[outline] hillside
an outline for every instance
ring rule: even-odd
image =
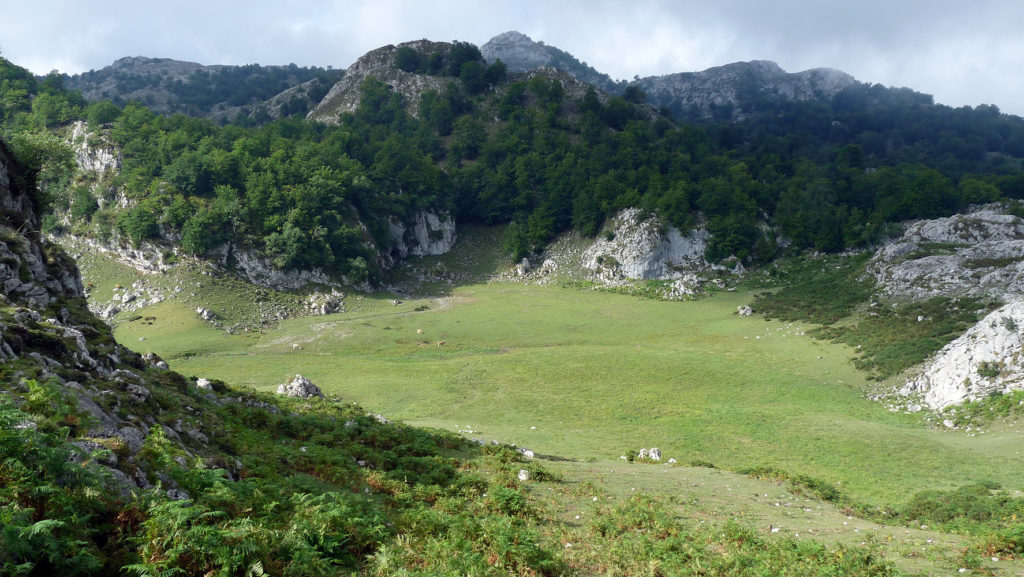
[[[285,116],[304,115],[320,100],[332,84],[342,76],[345,71],[295,66],[261,66],[256,64],[243,66],[214,65],[210,66],[164,58],[125,57],[102,69],[64,77],[64,82],[68,89],[80,91],[87,102],[109,100],[121,105],[133,101],[140,102],[155,112],[167,115],[178,113],[219,121],[264,121]]]
[[[616,82],[562,50],[533,40],[520,32],[510,31],[494,37],[480,48],[488,63],[500,60],[514,72],[528,72],[541,67],[556,68],[609,94],[622,95],[628,91],[636,97],[641,97],[654,108],[666,110],[679,119],[690,121],[735,121],[765,113],[782,103],[815,101],[821,103],[828,102],[845,89],[859,83],[852,77],[838,70],[817,69],[788,74],[772,61],[738,62],[697,72],[683,72]]]
[[[876,550],[836,541],[826,545],[779,538],[724,520],[712,530],[692,521],[696,512],[679,511],[652,498],[561,482],[529,451],[495,442],[482,448],[448,433],[413,428],[365,410],[296,376],[272,395],[233,388],[218,380],[184,378],[153,353],[140,356],[115,343],[108,327],[85,310],[82,284],[73,262],[57,248],[41,243],[38,228],[39,193],[32,187],[33,173],[22,168],[6,145],[0,141],[1,277],[0,335],[0,497],[0,574],[12,575],[215,574],[333,575],[343,572],[362,574],[588,575],[600,569],[631,573],[637,565],[656,563],[670,571],[732,574],[737,562],[760,571],[814,575],[825,569],[847,574],[894,575],[893,565],[876,558]],[[737,475],[733,481],[792,501],[796,493]],[[665,557],[662,546],[685,549],[686,555]],[[704,483],[716,488],[721,481],[698,472]],[[829,508],[827,524],[842,518]],[[617,550],[626,540],[630,552]]]
[[[358,59],[311,110],[260,123],[161,113],[138,103],[90,102],[57,74],[42,79],[1,60],[0,209],[0,573],[361,575],[830,574],[872,575],[1019,572],[1024,558],[1020,386],[1024,123],[991,107],[948,109],[913,91],[865,85],[831,71],[788,74],[767,62],[742,63],[675,79],[699,88],[692,124],[682,109],[657,111],[637,89],[607,92],[552,64],[576,60],[509,34],[523,49],[519,63],[504,66],[470,43],[417,41],[381,47]],[[217,71],[143,58],[121,64],[196,73],[197,98],[222,103]],[[252,89],[252,104],[274,93]]]

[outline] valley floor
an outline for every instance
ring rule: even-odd
[[[1021,496],[1024,426],[1010,422],[971,433],[934,427],[920,415],[891,412],[866,396],[878,386],[850,365],[851,349],[806,336],[809,325],[737,316],[737,306],[748,304],[753,296],[743,289],[689,302],[667,302],[569,287],[502,282],[478,282],[446,287],[439,297],[398,299],[393,295],[347,295],[344,312],[323,316],[290,318],[265,328],[229,333],[198,317],[190,299],[168,299],[116,317],[118,340],[140,352],[157,352],[179,373],[270,391],[300,372],[325,390],[406,423],[462,432],[466,437],[527,447],[565,482],[535,486],[531,496],[551,509],[568,533],[599,505],[637,493],[654,494],[684,519],[716,525],[733,519],[771,538],[808,538],[855,547],[873,543],[908,573],[956,574],[959,555],[971,540],[961,536],[863,521],[814,496],[794,494],[788,484],[730,472],[762,467],[813,477],[838,488],[847,500],[871,507],[902,504],[920,490],[952,488],[992,480],[1013,496]],[[210,279],[201,293],[218,305],[209,307],[241,317],[254,305]],[[127,272],[102,266],[85,262],[83,276],[101,291]],[[651,445],[661,448],[664,461],[657,464],[625,463],[618,457]],[[997,574],[1022,574],[1019,562],[986,562]]]

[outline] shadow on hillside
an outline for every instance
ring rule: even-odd
[[[384,277],[378,292],[398,298],[413,298],[450,296],[455,288],[487,281],[509,266],[508,258],[503,249],[505,226],[462,225],[458,227],[456,243],[447,254],[406,258]]]

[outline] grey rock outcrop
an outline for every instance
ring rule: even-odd
[[[615,93],[625,86],[624,82],[616,83],[609,76],[578,60],[570,54],[555,47],[533,40],[528,36],[516,31],[508,31],[494,37],[480,47],[484,59],[491,63],[500,59],[511,72],[529,72],[542,67],[547,67],[559,69],[582,81],[592,85],[603,91]]]
[[[277,394],[290,397],[305,398],[317,397],[322,398],[324,397],[322,390],[308,379],[300,374],[296,374],[295,378],[287,383],[280,385],[277,389]]]
[[[729,120],[740,120],[747,114],[743,107],[750,95],[745,93],[753,90],[759,97],[786,101],[829,100],[844,89],[858,82],[851,76],[838,70],[819,68],[789,74],[775,63],[768,60],[732,63],[698,72],[679,73],[643,78],[629,84],[640,88],[646,94],[648,103],[683,113],[688,116],[707,117],[726,111]]]
[[[392,243],[391,253],[398,258],[404,258],[408,256],[420,256],[445,254],[450,251],[456,240],[456,230],[455,223],[450,214],[446,213],[436,214],[432,212],[418,211],[408,226],[394,218],[388,219],[388,230]]]
[[[881,249],[869,263],[868,270],[877,280],[882,293],[915,300],[938,296],[985,295],[1008,300],[1024,293],[1024,220],[1003,212],[998,205],[989,205],[970,213],[911,223],[901,237]]]
[[[75,155],[75,160],[80,170],[100,175],[109,171],[115,173],[121,169],[121,155],[118,149],[104,140],[100,135],[89,131],[85,122],[77,121],[72,126],[71,142]]]
[[[918,374],[909,379],[899,392],[904,396],[919,397],[931,409],[940,409],[969,400],[978,400],[992,393],[1005,393],[1024,388],[1024,297],[1018,299],[992,312],[964,334],[947,345],[922,366]]]
[[[406,72],[394,66],[395,54],[400,47],[409,47],[424,55],[436,52],[447,53],[452,44],[425,40],[420,40],[396,45],[388,45],[368,52],[347,69],[345,76],[335,84],[320,102],[308,115],[309,119],[329,123],[338,123],[340,114],[355,111],[359,105],[362,95],[359,88],[367,78],[372,77],[404,96],[409,112],[418,117],[419,95],[429,90],[442,92],[450,78]]]
[[[739,275],[746,272],[737,260],[730,266],[709,263],[703,256],[711,235],[702,224],[686,233],[664,223],[656,216],[631,207],[622,211],[608,221],[605,230],[594,239],[584,239],[576,231],[564,235],[551,244],[540,258],[523,260],[503,276],[520,282],[543,283],[552,282],[560,278],[585,279],[601,286],[623,288],[627,291],[637,291],[669,300],[684,300],[706,292],[710,286],[723,288],[728,284],[721,273]],[[669,281],[656,287],[643,282],[649,280]]]
[[[333,291],[330,293],[316,293],[312,294],[307,298],[306,305],[306,309],[309,314],[315,316],[321,316],[340,312],[345,310],[344,293]]]
[[[602,279],[611,283],[622,280],[683,278],[683,271],[703,270],[709,267],[703,256],[710,236],[704,228],[695,229],[686,234],[673,227],[664,227],[656,218],[643,216],[639,209],[632,208],[623,211],[613,219],[611,235],[603,237],[599,236],[584,254],[584,266]]]
[[[254,251],[235,249],[232,253],[233,262],[238,271],[251,282],[257,285],[282,290],[294,290],[310,284],[318,284],[328,286],[339,287],[341,286],[320,268],[308,269],[290,269],[284,270],[276,268],[266,257]]]

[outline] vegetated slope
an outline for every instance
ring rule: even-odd
[[[141,102],[156,113],[167,115],[178,113],[221,121],[264,122],[273,118],[306,114],[323,96],[333,83],[344,74],[343,70],[322,69],[315,67],[246,65],[242,66],[217,65],[209,66],[163,58],[127,57],[99,70],[63,77],[68,89],[80,91],[87,102],[108,100],[120,105],[133,101]]]
[[[393,258],[387,238],[392,221],[411,231],[422,212],[450,213],[455,222],[510,223],[507,249],[517,260],[541,249],[559,233],[574,229],[586,237],[598,233],[607,219],[630,207],[656,213],[683,232],[703,221],[709,233],[705,256],[713,263],[732,256],[746,265],[766,262],[783,253],[809,249],[832,252],[868,246],[883,239],[892,222],[952,214],[971,203],[1024,196],[1020,169],[1024,124],[989,107],[954,110],[932,104],[929,97],[908,91],[852,84],[828,99],[763,101],[773,114],[745,116],[741,122],[677,125],[636,102],[638,95],[609,96],[549,67],[521,76],[486,60],[472,44],[419,41],[374,50],[352,67],[359,71],[335,86],[312,116],[339,123],[336,127],[284,121],[264,129],[223,128],[186,118],[163,119],[133,105],[121,110],[101,102],[87,107],[51,79],[24,86],[24,98],[4,114],[8,133],[61,127],[78,116],[93,119],[91,139],[113,145],[125,159],[120,174],[99,186],[85,178],[77,188],[47,181],[65,226],[102,238],[180,238],[188,251],[206,257],[232,246],[254,249],[274,269],[323,269],[373,282]],[[210,243],[187,242],[186,230],[219,230]],[[11,79],[19,78],[16,67],[7,66]]]
[[[663,512],[637,526],[666,531],[687,554],[664,558],[652,544],[640,542],[641,555],[617,555],[612,548],[621,535],[613,527],[660,507],[654,500],[623,500],[616,510],[596,509],[585,539],[596,549],[568,556],[562,541],[579,529],[554,526],[528,497],[531,485],[552,481],[551,475],[510,447],[498,445],[485,449],[493,457],[476,465],[454,458],[453,450],[467,450],[465,440],[396,424],[337,398],[282,399],[229,388],[222,382],[184,379],[153,354],[142,358],[115,343],[106,327],[85,310],[75,265],[53,247],[40,244],[32,171],[25,171],[0,141],[0,279],[3,290],[0,311],[0,515],[0,574],[186,574],[275,574],[336,575],[340,570],[379,575],[406,573],[581,575],[611,567],[626,570],[642,558],[678,572],[708,569],[727,575],[736,562],[768,572],[802,566],[798,574],[816,574],[822,569],[892,574],[892,566],[875,558],[874,549],[808,546],[789,540],[765,539],[736,524],[724,536]]]

